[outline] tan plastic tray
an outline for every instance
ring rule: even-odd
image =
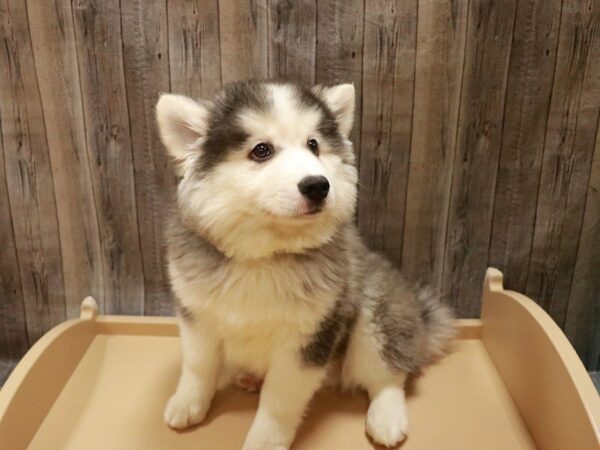
[[[259,396],[230,389],[217,394],[209,416],[203,424],[181,433],[169,429],[162,420],[163,406],[175,388],[179,372],[180,358],[177,326],[174,318],[99,316],[93,299],[85,299],[80,318],[57,326],[36,343],[15,369],[0,392],[0,449],[12,449],[239,449],[253,418]],[[408,390],[409,436],[402,448],[423,450],[566,449],[599,449],[600,399],[587,373],[566,338],[545,312],[529,299],[517,293],[503,290],[501,272],[488,268],[484,289],[482,320],[459,320],[461,332],[450,355],[410,382]],[[365,435],[364,424],[367,401],[364,395],[324,391],[313,401],[294,445],[294,449],[370,449],[374,446]]]

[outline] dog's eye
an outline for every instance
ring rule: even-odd
[[[258,143],[253,149],[250,155],[251,159],[258,162],[262,162],[268,159],[272,156],[272,152],[269,144],[265,143]]]
[[[310,139],[307,141],[307,145],[310,150],[316,155],[320,154],[319,153],[318,143],[316,139]]]

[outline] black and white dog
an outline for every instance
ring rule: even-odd
[[[390,447],[403,440],[408,428],[403,384],[407,375],[442,355],[453,332],[452,316],[430,289],[417,289],[383,258],[367,249],[360,240],[353,221],[357,191],[357,173],[352,145],[348,138],[353,120],[355,90],[351,84],[309,89],[292,84],[271,82],[244,82],[227,85],[212,101],[196,101],[180,95],[162,95],[156,109],[161,138],[174,160],[181,179],[178,189],[178,209],[171,222],[168,243],[168,263],[173,289],[178,300],[183,362],[180,382],[163,415],[170,427],[183,428],[203,421],[216,390],[236,380],[248,388],[263,382],[259,409],[245,442],[244,449],[282,449],[291,446],[309,399],[332,376],[344,387],[365,389],[371,397],[365,427],[374,441]]]

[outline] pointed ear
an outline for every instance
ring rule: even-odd
[[[355,99],[355,89],[353,84],[342,84],[331,87],[315,86],[313,91],[328,107],[334,115],[342,134],[347,137],[351,131],[354,117]]]
[[[166,147],[171,155],[177,160],[182,161],[198,150],[198,145],[207,132],[209,112],[206,106],[199,103],[186,96],[170,94],[162,94],[156,106],[156,114],[160,136],[163,143]]]

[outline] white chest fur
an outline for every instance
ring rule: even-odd
[[[221,339],[226,356],[230,363],[262,372],[273,350],[283,344],[300,347],[307,338],[314,333],[323,317],[331,310],[339,293],[336,283],[332,283],[332,270],[317,259],[296,257],[292,255],[281,255],[273,258],[254,261],[238,261],[232,260],[220,265],[207,267],[200,264],[193,266],[172,261],[170,269],[174,290],[181,303],[199,321],[210,324],[210,328]]]

